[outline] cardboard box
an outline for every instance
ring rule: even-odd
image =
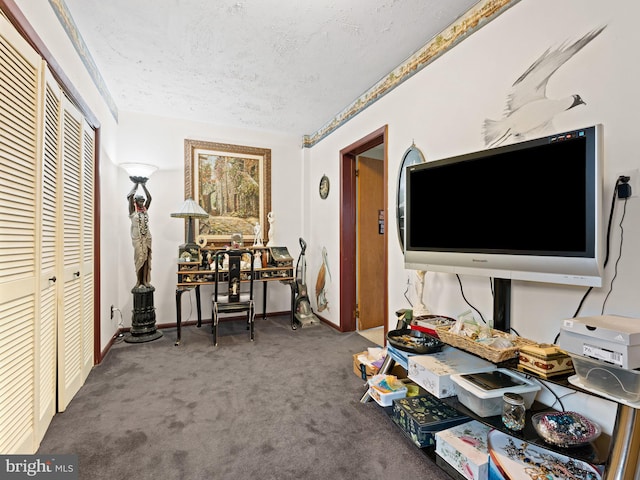
[[[469,421],[468,417],[430,394],[403,398],[393,401],[392,419],[416,446],[421,448],[434,445],[435,441],[434,434],[455,425]]]
[[[353,355],[353,370],[356,375],[365,381],[370,378],[374,375],[378,373],[379,367],[363,363],[359,360],[359,356],[364,355],[366,358],[367,352],[365,351]],[[406,370],[399,365],[395,365],[391,371],[386,373],[391,375],[395,375],[399,379],[407,377]],[[362,365],[364,368],[365,376],[363,379],[361,367]]]
[[[434,354],[412,356],[408,358],[408,377],[430,393],[439,398],[451,397],[457,395],[455,383],[451,380],[450,375],[457,373],[470,373],[492,371],[497,367],[490,362],[450,346],[445,346],[442,351]]]
[[[361,362],[359,358],[361,355],[366,356],[368,352],[364,351],[353,355],[353,371],[358,377],[362,378],[362,372],[361,368],[364,368],[365,376],[364,380],[376,374],[378,370],[378,367]]]
[[[488,442],[488,437],[491,427],[474,420],[436,433],[435,437],[436,443],[436,453],[459,473],[469,480],[483,480],[488,478],[489,461]]]
[[[603,316],[580,317],[564,320],[560,330],[559,345],[563,350],[576,355],[594,358],[629,370],[640,368],[640,323],[637,319],[613,315],[601,315]]]

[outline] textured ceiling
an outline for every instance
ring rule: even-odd
[[[475,0],[188,0],[63,0],[118,109],[244,128],[272,130],[302,136],[316,131],[475,4]]]

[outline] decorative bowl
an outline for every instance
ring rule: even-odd
[[[425,354],[439,352],[445,344],[440,340],[428,334],[416,330],[406,329],[391,330],[387,334],[387,339],[390,344],[397,349],[416,354]]]
[[[583,416],[575,412],[566,411],[564,412],[551,412],[539,413],[532,416],[533,425],[539,436],[547,442],[560,447],[575,447],[583,445],[597,439],[601,432],[600,427]]]

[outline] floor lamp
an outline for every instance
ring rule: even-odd
[[[123,338],[126,343],[141,343],[150,341],[160,338],[164,334],[156,328],[156,318],[153,294],[155,289],[150,282],[151,260],[151,233],[149,227],[148,209],[151,203],[151,195],[146,186],[149,177],[157,170],[155,166],[133,163],[119,165],[125,169],[134,186],[127,196],[129,207],[129,215],[131,222],[131,237],[134,250],[134,259],[137,282],[131,291],[133,295],[133,307],[131,327],[128,335]],[[139,194],[140,187],[143,191],[144,195]]]

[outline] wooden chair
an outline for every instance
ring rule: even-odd
[[[248,250],[233,249],[216,251],[214,257],[214,292],[212,298],[212,330],[214,347],[218,342],[218,327],[221,314],[234,314],[246,312],[247,328],[250,334],[250,340],[254,342],[254,326],[255,308],[253,296],[253,284],[255,275],[252,252]],[[246,269],[242,269],[242,259],[244,255],[249,264]]]

